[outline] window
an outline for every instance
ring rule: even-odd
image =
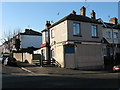
[[[111,32],[106,32],[106,38],[111,38]]]
[[[106,46],[104,44],[103,49],[103,55],[106,56],[107,56]]]
[[[116,32],[114,32],[114,38],[118,38],[118,33]]]
[[[51,38],[54,38],[54,29],[52,29],[51,32]]]
[[[92,37],[97,37],[97,26],[96,25],[92,25],[91,29],[92,27]]]
[[[43,37],[43,42],[45,42],[45,32],[43,32],[42,39]]]
[[[80,24],[76,23],[74,23],[73,26],[73,35],[80,35]]]
[[[52,49],[52,59],[54,56],[54,49]]]
[[[43,42],[48,42],[48,31],[46,31],[42,33],[42,38]]]

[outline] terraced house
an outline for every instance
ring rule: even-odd
[[[109,23],[104,23],[106,26],[103,27],[103,40],[104,38],[103,43],[103,48],[104,62],[105,65],[120,64],[120,24],[119,26],[118,21],[116,17],[112,18],[109,20]]]

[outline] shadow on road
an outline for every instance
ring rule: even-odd
[[[11,77],[3,78],[3,83],[2,85],[3,89],[8,88],[119,88],[120,86],[119,87],[120,83],[120,80],[116,79],[108,79],[88,78],[90,77],[86,78],[82,78],[72,77],[68,77],[52,76],[30,76],[14,77],[15,76]]]

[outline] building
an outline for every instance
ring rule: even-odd
[[[118,18],[120,24],[120,0],[118,3]]]
[[[32,63],[32,57],[33,57],[32,55],[33,51],[39,49],[42,43],[42,34],[38,32],[31,29],[25,29],[25,32],[24,33],[20,33],[12,38],[7,42],[6,42],[1,46],[5,48],[2,49],[3,51],[1,52],[5,53],[3,52],[8,50],[8,53],[12,52],[12,56],[18,60],[18,61],[25,62],[25,60],[29,62],[30,63]],[[10,48],[6,48],[8,46],[10,46]]]
[[[86,8],[83,6],[80,10],[81,14],[80,15],[76,15],[76,12],[74,11],[57,22],[52,25],[51,25],[49,21],[46,22],[46,29],[42,31],[43,42],[40,51],[42,53],[44,51],[43,55],[45,58],[57,61],[58,62],[56,63],[61,65],[61,67],[68,68],[80,68],[84,67],[89,68],[102,68],[104,65],[104,61],[102,51],[102,41],[101,43],[102,37],[102,23],[98,22],[98,20],[96,19],[94,10],[92,10],[91,14],[91,18],[87,17],[86,14]],[[48,42],[48,46],[47,44]]]
[[[105,65],[120,64],[120,60],[119,62],[120,58],[120,24],[119,26],[118,21],[116,17],[112,18],[108,21],[111,23],[105,23],[106,27],[104,25],[103,30],[103,53],[104,57]]]

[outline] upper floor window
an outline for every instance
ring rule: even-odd
[[[45,38],[46,42],[48,42],[48,31],[46,31],[45,36],[46,40]]]
[[[42,37],[44,43],[45,41],[45,33],[44,31]]]
[[[106,38],[111,38],[111,32],[107,31],[109,32],[106,32]]]
[[[73,35],[80,35],[80,24],[78,23],[74,23],[73,26]]]
[[[92,25],[91,30],[92,28],[92,37],[97,37],[97,26],[96,25]]]
[[[118,38],[118,33],[116,32],[114,32],[114,38]]]
[[[54,38],[54,29],[52,29],[51,32],[51,38]]]
[[[42,33],[42,36],[43,42],[48,42],[48,31],[46,31]]]

